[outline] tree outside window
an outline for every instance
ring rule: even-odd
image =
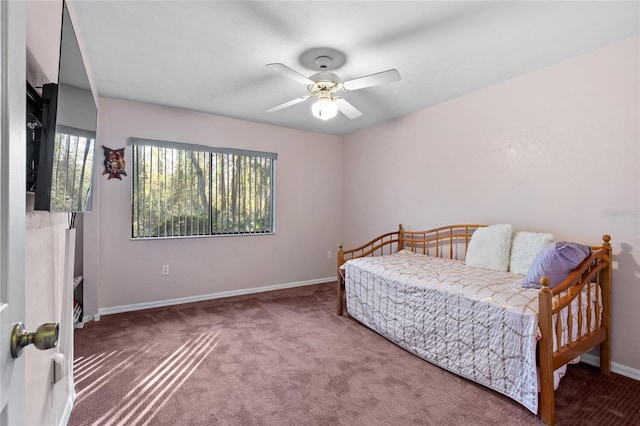
[[[132,238],[153,238],[257,234],[270,234],[274,232],[273,195],[276,154],[232,149],[131,138],[133,166],[132,181]]]

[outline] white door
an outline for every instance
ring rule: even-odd
[[[0,5],[0,191],[0,397],[0,425],[24,425],[24,406],[25,402],[24,377],[24,357],[13,359],[10,353],[10,336],[15,323],[24,321],[25,301],[25,281],[26,157],[26,85],[25,63],[26,59],[26,16],[24,2],[1,0]]]

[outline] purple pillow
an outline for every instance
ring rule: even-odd
[[[541,278],[545,276],[549,278],[550,283],[549,287],[552,288],[556,286],[566,279],[571,272],[587,257],[591,254],[591,249],[589,246],[563,241],[548,244],[537,256],[528,270],[523,286],[525,288],[541,288],[540,282]]]

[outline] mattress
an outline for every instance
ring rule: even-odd
[[[500,272],[467,266],[464,262],[422,255],[403,250],[393,255],[352,259],[344,264],[347,310],[351,316],[401,347],[427,361],[506,395],[536,414],[538,405],[538,378],[536,364],[536,343],[540,336],[537,322],[538,290],[521,288],[524,276],[508,272]],[[566,320],[562,320],[566,339]],[[562,375],[563,371],[556,373],[556,381]]]

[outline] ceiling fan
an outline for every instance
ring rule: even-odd
[[[344,82],[335,74],[328,70],[332,62],[332,58],[328,56],[319,56],[315,58],[315,63],[320,71],[307,77],[281,63],[266,64],[267,68],[277,71],[294,80],[306,85],[309,95],[299,97],[269,108],[265,112],[275,112],[315,97],[317,101],[312,105],[312,112],[315,117],[325,120],[335,117],[339,111],[351,120],[363,115],[360,111],[342,97],[336,96],[337,93],[355,90],[379,85],[400,80],[400,75],[396,68],[353,79]]]

